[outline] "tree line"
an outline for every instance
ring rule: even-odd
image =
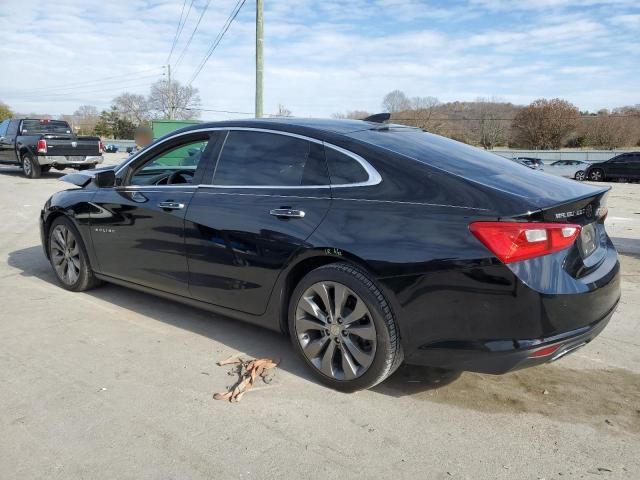
[[[558,149],[562,147],[608,149],[640,146],[640,105],[618,107],[611,111],[604,109],[594,113],[586,111],[581,112],[576,106],[563,99],[539,99],[526,106],[517,105],[494,98],[480,98],[472,102],[441,102],[435,97],[409,97],[399,89],[386,94],[381,105],[385,112],[389,112],[394,123],[414,126],[424,130],[488,149],[502,146],[527,149]],[[371,115],[365,111],[349,111],[333,114],[334,118],[350,118],[361,119]]]
[[[106,138],[132,139],[136,128],[149,125],[153,119],[194,119],[200,117],[200,111],[196,108],[201,104],[198,89],[191,86],[183,86],[177,81],[160,80],[151,85],[148,96],[126,92],[119,95],[113,99],[109,108],[101,111],[93,105],[82,105],[70,115],[59,115],[59,119],[67,121],[78,135],[95,135]],[[49,115],[15,113],[5,104],[0,102],[0,121],[5,118],[22,117],[53,118]]]

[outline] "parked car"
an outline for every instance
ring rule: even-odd
[[[102,153],[103,149],[101,141],[98,137],[84,136],[76,136],[67,122],[58,120],[38,119],[13,119],[0,122],[0,164],[19,164],[28,178],[38,178],[42,172],[47,172],[53,167],[60,170],[68,167],[80,170],[93,168],[103,161]]]
[[[129,146],[126,148],[126,152],[130,154],[134,153],[136,149],[136,146]]]
[[[105,147],[104,151],[110,153],[116,153],[119,151],[119,147],[117,145],[113,144],[107,144]]]
[[[546,172],[551,174],[582,181],[586,179],[586,172],[590,164],[589,162],[576,160],[559,160],[550,164]]]
[[[537,170],[544,170],[544,163],[542,159],[531,157],[515,157],[511,159],[532,169]]]
[[[488,152],[414,128],[354,120],[271,119],[198,124],[169,134],[117,166],[64,176],[75,188],[54,194],[44,205],[40,221],[43,248],[62,287],[72,291],[85,291],[107,281],[179,301],[289,334],[296,351],[320,382],[347,392],[372,387],[386,378],[402,363],[497,374],[555,360],[590,342],[606,325],[620,298],[619,264],[616,251],[604,228],[608,187],[596,187],[553,176],[545,177]]]
[[[618,155],[606,161],[591,164],[585,173],[588,179],[594,181],[603,181],[613,179],[617,179],[640,180],[640,152],[630,152]]]

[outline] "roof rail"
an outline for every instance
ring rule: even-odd
[[[363,121],[366,121],[376,123],[383,123],[387,121],[391,118],[391,114],[389,113],[380,113],[369,116],[363,119]]]

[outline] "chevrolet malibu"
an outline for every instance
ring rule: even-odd
[[[97,286],[105,280],[289,334],[296,352],[321,383],[345,392],[369,388],[388,378],[401,363],[498,374],[555,360],[592,341],[607,324],[620,298],[618,256],[604,228],[608,188],[598,188],[531,170],[484,151],[413,128],[371,121],[286,119],[241,121],[201,124],[170,133],[117,166],[67,175],[64,179],[77,187],[54,194],[41,211],[42,244],[61,287],[80,292]]]

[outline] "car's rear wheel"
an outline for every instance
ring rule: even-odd
[[[23,171],[26,177],[34,179],[40,177],[41,173],[41,168],[37,160],[29,153],[24,153],[21,160]]]
[[[381,382],[395,371],[403,359],[398,330],[391,308],[382,293],[367,275],[359,269],[345,263],[338,263],[321,267],[307,274],[294,290],[289,307],[289,329],[294,347],[319,380],[334,389],[349,392],[370,388]]]
[[[602,169],[592,169],[589,175],[589,179],[593,181],[604,181],[604,173]]]
[[[59,281],[65,289],[73,291],[84,291],[95,287],[101,283],[94,275],[89,263],[86,251],[79,233],[70,220],[64,217],[58,217],[53,222],[49,230],[48,243],[50,262]]]
[[[577,172],[576,172],[574,176],[575,180],[580,181],[584,181],[586,177],[585,176],[585,172],[581,170]]]

